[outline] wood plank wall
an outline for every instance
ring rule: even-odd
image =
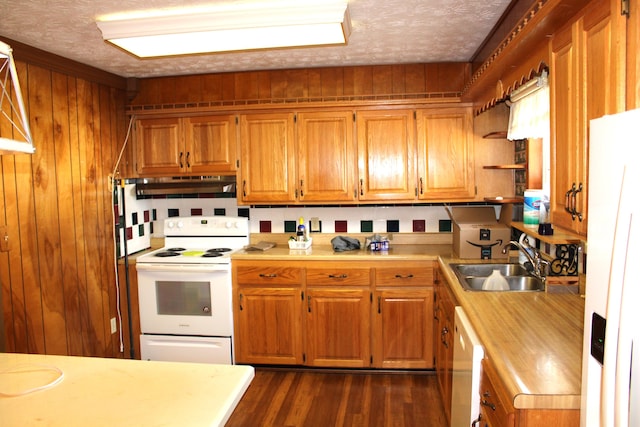
[[[6,225],[9,236],[9,251],[0,253],[0,277],[4,318],[5,350],[10,352],[94,356],[119,356],[119,335],[110,333],[110,318],[116,317],[116,289],[115,285],[112,194],[108,187],[108,179],[126,132],[126,91],[17,61],[17,66],[36,150],[35,154],[1,155],[0,208],[0,225]],[[3,122],[0,135],[10,137],[11,129]]]
[[[379,96],[384,100],[384,96],[431,93],[460,93],[470,77],[470,63],[431,63],[429,64],[408,64],[340,67],[224,73],[139,79],[132,82],[138,95],[129,104],[140,105],[168,104],[188,102],[255,100],[328,99],[335,97]]]

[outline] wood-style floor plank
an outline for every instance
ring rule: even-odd
[[[438,390],[436,376],[430,373],[381,373],[337,372],[257,368],[255,378],[227,423],[227,427],[256,427],[261,426],[304,427],[322,427],[333,426],[340,427],[363,426],[389,427],[402,426],[445,427],[446,423]]]

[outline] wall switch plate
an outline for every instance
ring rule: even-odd
[[[315,232],[321,232],[321,221],[316,217],[312,217],[310,220],[310,232],[314,233]]]
[[[111,334],[115,334],[117,331],[117,327],[116,318],[114,317],[110,319]]]

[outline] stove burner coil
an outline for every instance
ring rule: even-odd
[[[180,253],[176,251],[168,250],[165,251],[154,254],[156,255],[153,256],[158,257],[171,257],[180,256]]]
[[[210,253],[219,253],[228,252],[232,250],[233,249],[227,248],[211,248],[213,249],[209,249],[205,252]]]
[[[186,250],[185,248],[179,247],[175,247],[171,248],[167,248],[166,251],[177,252],[181,252]]]

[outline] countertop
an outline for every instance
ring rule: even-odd
[[[581,373],[584,301],[580,295],[542,292],[476,292],[463,290],[453,272],[447,265],[451,262],[479,262],[475,260],[461,260],[453,258],[440,258],[442,272],[458,302],[469,318],[485,350],[485,357],[491,360],[513,400],[513,406],[517,409],[536,408],[559,409],[580,409]]]
[[[561,294],[541,292],[513,292],[505,293],[464,291],[448,264],[454,262],[482,262],[478,260],[462,260],[454,257],[451,252],[451,245],[395,245],[387,252],[354,251],[335,253],[330,245],[316,245],[309,251],[294,251],[280,245],[265,252],[253,251],[242,251],[232,255],[232,259],[245,260],[334,260],[339,261],[356,260],[360,261],[405,260],[438,260],[443,274],[458,302],[469,318],[485,349],[485,354],[494,364],[507,390],[513,398],[514,408],[580,409],[584,299],[575,294]]]
[[[266,251],[251,251],[243,250],[232,254],[231,258],[239,260],[245,259],[276,260],[310,260],[320,261],[333,260],[346,261],[397,260],[436,260],[441,256],[451,256],[452,245],[397,245],[393,246],[387,251],[356,250],[352,251],[334,252],[332,246],[328,245],[314,245],[307,250],[292,250],[283,245],[279,245]]]
[[[17,354],[13,353],[0,353],[0,423],[3,427],[54,426],[74,427],[127,426],[221,426],[225,424],[253,378],[254,370],[251,366],[163,362],[85,357]],[[59,374],[47,367],[55,367],[64,373],[62,381],[50,388],[19,396],[6,396],[54,381]]]

